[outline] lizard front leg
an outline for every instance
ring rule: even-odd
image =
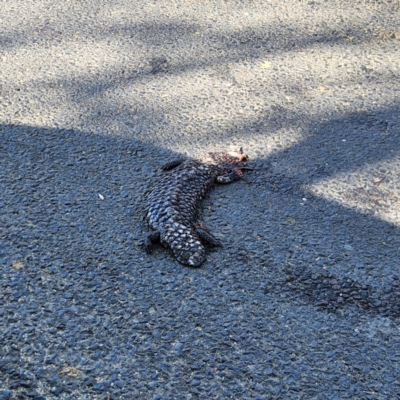
[[[166,163],[162,166],[162,170],[167,171],[165,170],[170,170],[180,165],[181,164],[186,160],[184,159],[177,159]]]
[[[216,182],[219,183],[224,184],[231,183],[235,181],[239,180],[242,178],[243,174],[240,169],[235,168],[232,172],[222,175],[221,175],[216,178]]]

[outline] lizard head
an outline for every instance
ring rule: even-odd
[[[224,172],[228,172],[233,170],[237,170],[244,169],[247,165],[248,156],[244,152],[242,148],[231,148],[224,152],[216,152],[208,153],[207,161],[221,168]]]

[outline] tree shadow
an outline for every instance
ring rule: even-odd
[[[75,84],[79,89],[74,96],[81,101],[96,93],[100,93],[117,86],[121,87],[138,82],[149,82],[155,79],[155,69],[151,62],[153,58],[164,58],[167,62],[165,66],[157,75],[172,77],[203,70],[224,69],[220,72],[225,76],[230,63],[252,63],[258,60],[263,60],[271,54],[288,53],[294,53],[312,48],[316,45],[339,46],[353,46],[365,42],[369,42],[374,39],[373,34],[367,35],[359,31],[359,40],[351,43],[347,42],[345,37],[336,32],[323,32],[309,36],[297,37],[293,39],[286,39],[284,33],[279,41],[275,36],[264,35],[258,31],[248,29],[227,35],[214,33],[201,39],[200,43],[196,43],[196,37],[192,33],[197,30],[197,26],[184,27],[189,32],[189,38],[193,35],[193,43],[189,47],[198,47],[202,55],[194,57],[182,57],[176,49],[165,50],[165,45],[161,51],[161,44],[169,43],[169,32],[179,32],[182,28],[180,24],[163,24],[149,23],[139,27],[140,37],[148,51],[148,56],[135,65],[127,64],[97,75],[91,79],[84,77],[80,80],[75,80]],[[209,45],[210,42],[215,44],[219,43],[217,50]],[[137,33],[135,26],[128,30]],[[184,35],[185,40],[188,40],[188,36]]]
[[[176,323],[176,314],[189,309],[205,312],[190,301],[204,291],[208,304],[205,313],[228,312],[209,296],[210,286],[198,285],[198,273],[180,265],[163,250],[147,256],[138,245],[143,236],[143,195],[158,176],[158,168],[165,160],[178,157],[165,149],[135,140],[69,130],[27,126],[0,125],[0,166],[2,170],[0,202],[2,213],[0,260],[2,267],[1,292],[6,300],[4,310],[10,328],[4,332],[7,344],[14,342],[20,320],[30,333],[4,355],[0,368],[9,381],[10,390],[21,390],[21,375],[14,372],[24,367],[32,389],[45,379],[53,379],[41,389],[51,391],[56,384],[68,393],[68,377],[54,377],[54,371],[64,371],[65,365],[84,367],[94,365],[100,357],[109,365],[119,358],[115,344],[133,342],[132,350],[122,350],[123,357],[137,357],[137,353],[159,352],[159,342],[150,339],[155,331],[163,341],[171,341],[171,332],[162,326]],[[202,204],[206,224],[216,234],[221,236],[225,247],[208,255],[208,262],[200,269],[201,279],[216,279],[214,297],[230,286],[229,302],[247,305],[254,313],[258,308],[266,321],[264,308],[273,314],[272,327],[285,330],[276,321],[284,309],[294,317],[285,307],[296,307],[296,313],[303,297],[315,307],[331,312],[341,310],[340,293],[351,294],[352,300],[344,303],[376,315],[398,316],[398,286],[392,284],[393,276],[398,274],[400,238],[398,226],[310,193],[309,186],[322,179],[395,159],[400,140],[397,130],[389,129],[399,124],[398,109],[394,107],[368,115],[361,113],[310,125],[308,137],[290,148],[251,161],[256,169],[241,182],[218,188]],[[34,355],[43,368],[33,371],[22,355],[30,354],[31,343],[49,347],[46,358],[39,353]],[[177,328],[183,336],[192,331],[196,318],[182,314],[184,323]],[[260,287],[272,290],[262,298],[258,294]],[[247,316],[234,316],[239,328]],[[348,277],[359,286],[354,296]],[[242,348],[253,349],[254,345],[238,340]],[[195,280],[196,284],[184,285],[184,277]],[[278,302],[282,308],[276,315],[272,310]],[[185,301],[176,297],[175,283]],[[364,287],[368,288],[367,301],[363,303]],[[153,366],[155,360],[139,360]],[[249,134],[246,128],[240,137],[244,139]]]
[[[135,243],[143,216],[137,213],[141,197],[148,187],[148,178],[156,176],[160,156],[167,157],[168,152],[132,139],[116,138],[64,129],[9,125],[0,125],[1,145],[2,188],[1,201],[3,212],[2,241],[7,247],[7,262],[10,266],[13,261],[21,258],[40,265],[44,260],[55,259],[65,263],[71,262],[83,265],[86,259],[97,259],[107,254],[129,252],[135,247]]]
[[[277,280],[281,279],[284,269],[293,265],[304,266],[316,271],[324,270],[375,287],[385,287],[398,272],[400,240],[398,226],[380,219],[379,207],[373,212],[367,208],[363,197],[358,210],[338,201],[336,192],[326,197],[312,192],[313,185],[326,181],[329,189],[329,179],[346,179],[349,195],[355,195],[368,184],[376,189],[370,195],[375,197],[378,190],[384,198],[396,185],[399,171],[381,167],[398,157],[396,150],[400,147],[398,107],[367,113],[357,113],[310,125],[307,137],[291,147],[273,152],[267,157],[253,160],[256,170],[245,178],[251,184],[236,202],[241,204],[239,208],[230,203],[221,217],[226,221],[228,215],[242,227],[239,232],[233,232],[224,239],[230,243],[226,250],[232,269],[239,261],[231,261],[242,248],[247,255],[239,262],[252,262],[255,267],[266,262],[273,265]],[[145,259],[151,262],[138,246],[143,236],[143,195],[158,175],[157,167],[167,159],[176,157],[170,151],[131,139],[88,134],[80,131],[23,126],[1,125],[1,161],[4,178],[2,182],[3,240],[9,265],[21,259],[41,266],[44,261],[83,266],[90,260],[101,260],[107,264],[125,265]],[[212,262],[225,264],[222,250],[209,256]],[[356,171],[363,171],[367,181],[360,181],[350,176]],[[235,198],[236,184],[222,190]],[[373,179],[384,174],[384,181],[378,186],[373,184]],[[398,201],[396,197],[387,202],[391,208]],[[252,273],[259,274],[258,279],[268,279],[255,269]],[[241,221],[254,221],[243,227]],[[274,121],[263,121],[271,128]],[[170,257],[160,252],[156,257]],[[220,196],[221,188],[212,196]],[[244,238],[250,242],[243,247]],[[210,220],[211,226],[219,224]]]
[[[326,28],[315,32],[294,32],[290,26],[283,26],[278,20],[261,28],[244,27],[228,32],[206,30],[199,24],[183,21],[160,22],[159,21],[93,27],[89,32],[80,32],[79,25],[71,28],[72,32],[67,41],[56,23],[47,23],[33,31],[11,32],[0,37],[0,43],[5,50],[11,50],[20,47],[40,43],[41,34],[45,39],[46,46],[59,46],[61,41],[68,43],[68,40],[81,40],[80,36],[76,39],[74,34],[88,36],[93,40],[101,43],[114,38],[122,41],[122,46],[146,49],[147,56],[132,65],[131,60],[114,68],[110,68],[105,72],[95,73],[92,78],[84,77],[75,79],[70,83],[78,89],[70,95],[81,102],[95,93],[100,93],[117,86],[125,86],[131,83],[148,82],[154,79],[154,69],[150,61],[155,57],[164,57],[168,62],[165,68],[160,72],[164,75],[177,76],[190,72],[216,68],[224,68],[231,63],[246,63],[264,59],[271,54],[280,54],[301,52],[305,50],[309,51],[317,46],[330,46],[351,47],[376,40],[373,31],[366,31],[363,25],[348,25],[344,31]],[[190,56],[182,51],[181,46],[191,49],[198,48],[198,54]],[[58,84],[52,80],[39,82],[43,85],[51,87]],[[64,82],[65,78],[59,78],[58,82]],[[51,35],[49,40],[46,33]],[[353,38],[350,42],[347,37]]]
[[[348,39],[350,35],[353,43],[362,43],[372,41],[374,36],[372,31],[366,31],[364,25],[355,23],[343,27],[341,31],[327,27],[311,33],[295,34],[293,27],[284,25],[278,20],[264,24],[262,28],[255,28],[244,26],[232,31],[219,31],[206,28],[201,24],[184,20],[173,20],[166,22],[154,20],[147,22],[129,23],[92,26],[88,29],[78,24],[70,26],[71,33],[67,40],[58,22],[47,21],[29,29],[17,30],[1,33],[0,38],[0,44],[4,50],[10,50],[34,44],[41,44],[41,36],[51,35],[50,42],[46,41],[46,46],[57,46],[62,42],[67,42],[75,39],[75,35],[91,36],[92,40],[101,41],[116,38],[125,40],[126,44],[134,43],[144,45],[148,48],[154,50],[162,45],[167,46],[172,45],[171,49],[175,49],[177,44],[184,39],[189,47],[199,45],[204,51],[211,49],[210,44],[220,43],[219,50],[223,52],[221,56],[229,60],[230,54],[237,59],[259,57],[259,50],[268,51],[296,51],[312,47],[316,44],[325,44],[329,45],[349,43]],[[201,63],[197,66],[201,68],[205,64]]]
[[[317,303],[324,294],[331,300],[340,289],[340,283],[346,289],[350,281],[367,286],[373,295],[368,306],[362,306],[360,296],[353,303],[372,312],[398,316],[399,312],[395,305],[399,298],[399,289],[395,284],[398,274],[400,240],[398,213],[400,202],[400,189],[398,184],[400,139],[399,132],[400,121],[397,106],[389,108],[338,116],[329,120],[310,124],[304,138],[289,148],[274,151],[269,156],[255,160],[256,170],[249,180],[257,187],[255,196],[260,195],[257,206],[248,211],[241,209],[243,220],[265,221],[265,227],[259,222],[244,230],[244,236],[253,237],[257,233],[259,243],[268,249],[269,271],[275,278],[265,276],[268,288],[273,280],[276,284],[289,281],[289,286],[284,286],[287,292],[291,287],[294,294],[309,294],[308,298]],[[264,125],[273,130],[273,123],[280,127],[291,120],[282,121],[256,121],[251,125],[255,131]],[[315,291],[327,276],[336,283],[339,287]],[[259,256],[252,244],[246,248],[255,258],[255,265]],[[245,194],[243,204],[252,204],[251,195]],[[392,309],[382,300],[385,296],[391,298]],[[379,307],[370,306],[375,300]],[[309,276],[315,276],[314,282]],[[295,272],[306,269],[301,273]]]

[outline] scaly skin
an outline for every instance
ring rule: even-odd
[[[148,196],[147,207],[147,216],[149,224],[154,231],[146,240],[146,251],[151,252],[152,243],[158,241],[170,249],[178,261],[183,264],[196,267],[200,266],[206,258],[205,250],[202,241],[215,246],[220,243],[197,219],[197,207],[204,196],[215,183],[230,183],[242,177],[241,168],[246,166],[247,157],[240,148],[235,150],[223,153],[210,153],[207,158],[200,160],[175,160],[164,165],[163,170],[170,170],[156,185]]]

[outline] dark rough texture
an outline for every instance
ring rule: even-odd
[[[334,312],[346,306],[354,306],[372,313],[382,315],[386,317],[396,318],[400,318],[400,281],[398,276],[392,277],[391,282],[384,287],[378,290],[370,285],[357,282],[348,277],[340,277],[325,270],[318,272],[303,267],[296,270],[286,270],[288,277],[283,281],[266,284],[265,293],[274,293],[280,295],[289,296],[293,299],[295,296],[309,300],[319,309],[326,310]]]
[[[211,235],[202,223],[198,221],[198,205],[205,195],[215,183],[230,183],[241,178],[242,174],[241,168],[246,166],[247,157],[240,148],[229,152],[221,153],[210,153],[206,159],[200,160],[181,160],[169,162],[163,166],[163,170],[170,170],[153,188],[147,199],[147,217],[150,225],[156,232],[150,235],[146,243],[146,247],[149,252],[153,241],[159,241],[166,247],[170,248],[176,258],[180,263],[198,267],[206,260],[206,253],[202,241],[214,245],[219,245],[218,240]]]

